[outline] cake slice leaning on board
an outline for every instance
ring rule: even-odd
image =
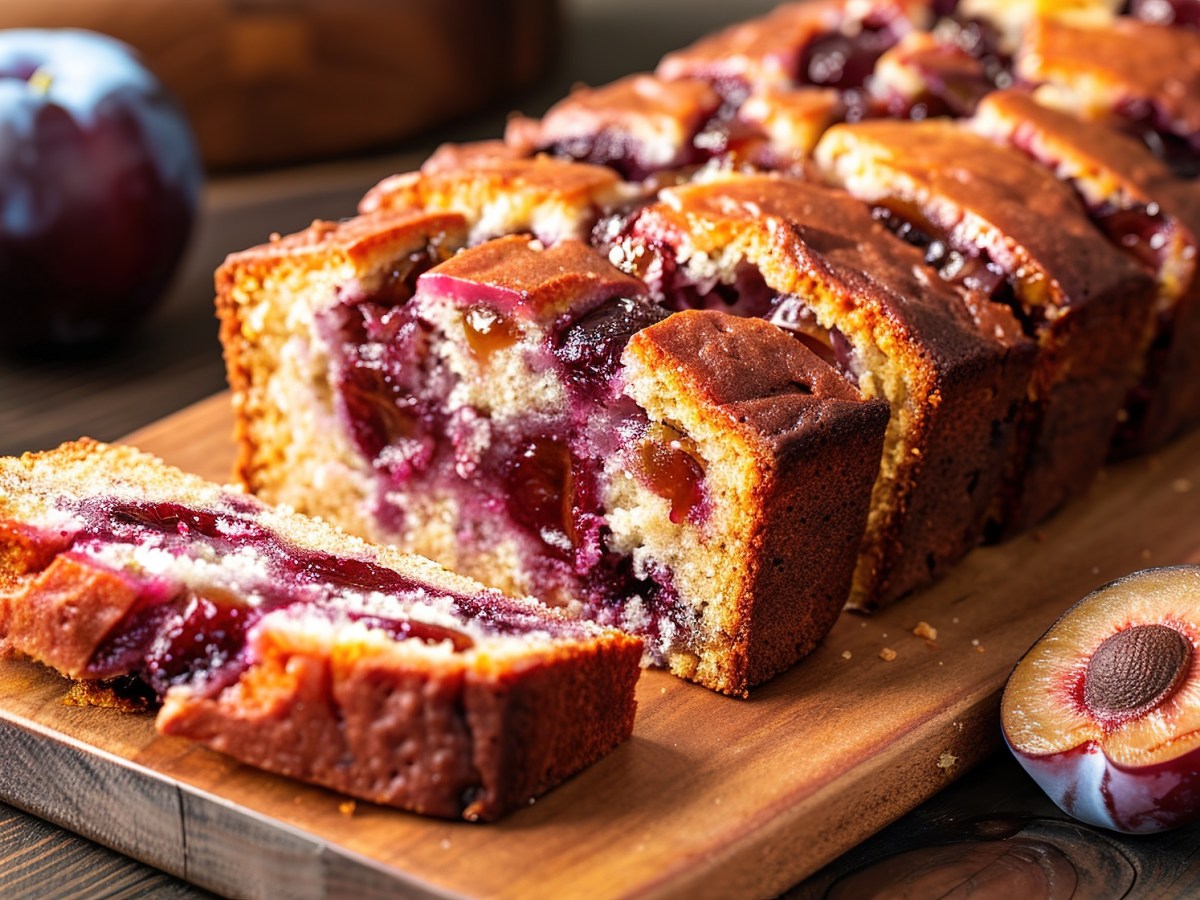
[[[510,598],[417,557],[371,546],[328,525],[181,472],[133,448],[82,439],[47,452],[0,459],[0,654],[35,659],[78,681],[93,701],[123,706],[139,699],[160,706],[155,724],[162,733],[190,738],[260,768],[377,802],[435,816],[490,820],[521,806],[609,752],[632,733],[641,642],[616,631],[569,619],[532,600]]]

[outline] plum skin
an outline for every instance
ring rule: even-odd
[[[1039,756],[1024,753],[1008,740],[1007,732],[1004,739],[1016,759],[1041,788],[1064,812],[1085,823],[1124,833],[1137,834],[1153,833],[1184,826],[1200,819],[1200,749],[1195,749],[1174,759],[1145,767],[1128,767],[1111,760],[1095,742],[1089,741],[1063,752]]]
[[[161,298],[185,250],[195,217],[204,170],[187,119],[154,76],[139,63],[133,50],[115,39],[82,30],[0,30],[0,285],[3,289],[6,326],[0,330],[0,349],[95,343],[123,334]]]

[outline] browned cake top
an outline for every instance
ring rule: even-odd
[[[421,172],[390,176],[371,189],[359,203],[359,212],[366,213],[381,209],[422,207],[430,197],[475,185],[482,186],[493,195],[520,194],[531,196],[554,196],[568,203],[587,203],[593,198],[617,189],[621,178],[613,171],[605,167],[556,159],[541,155],[530,158],[487,152],[455,154],[447,150],[439,153],[436,164]]]
[[[547,247],[524,234],[498,238],[462,252],[425,273],[418,281],[418,290],[463,302],[473,302],[484,299],[499,311],[520,313],[529,319],[569,307],[612,297],[636,297],[646,293],[642,282],[617,270],[602,256],[582,242],[569,240]]]
[[[1034,141],[1040,143],[1042,151],[1055,157],[1040,160],[1052,164],[1068,158],[1105,181],[1114,195],[1118,192],[1130,201],[1140,203],[1157,203],[1172,216],[1187,212],[1187,205],[1181,201],[1187,187],[1144,143],[1101,122],[1078,119],[1070,114],[1038,103],[1030,93],[1016,89],[993,92],[982,100],[977,111],[977,119],[985,125],[984,132],[993,133],[985,124],[992,120],[1010,135],[1011,142],[1032,154]],[[1184,223],[1194,231],[1200,231],[1200,220],[1193,219]]]
[[[432,213],[410,210],[389,210],[339,221],[316,220],[305,230],[282,237],[274,234],[268,243],[229,255],[229,263],[257,263],[283,259],[317,258],[336,251],[352,258],[363,258],[379,247],[419,249],[432,242],[449,246],[465,243],[467,226],[464,218],[456,213],[442,212]]]
[[[499,139],[490,139],[464,143],[446,143],[441,145],[421,165],[421,173],[431,174],[443,171],[464,170],[481,166],[486,167],[493,164],[497,159],[519,159],[528,155]]]
[[[705,384],[708,398],[718,406],[763,399],[775,400],[786,395],[807,398],[812,404],[822,400],[837,400],[855,403],[863,402],[862,395],[840,374],[799,341],[762,319],[745,318],[714,310],[691,310],[677,313],[641,331],[631,340],[655,344],[676,361],[677,367],[691,372],[693,381]]]
[[[702,39],[689,47],[667,54],[659,64],[656,73],[666,79],[698,77],[710,79],[737,79],[753,85],[787,84],[796,82],[804,49],[821,34],[836,30],[842,19],[843,2],[826,0],[818,3],[795,3],[782,6],[765,16],[734,25]]]
[[[766,134],[772,149],[782,152],[810,153],[823,131],[843,115],[843,104],[838,91],[824,88],[802,87],[794,89],[767,89],[750,96],[737,112],[739,118],[758,127]]]
[[[689,47],[670,53],[663,58],[655,72],[661,77],[671,79],[699,77],[719,83],[737,82],[756,88],[812,83],[803,70],[806,54],[821,37],[842,34],[851,38],[867,23],[876,27],[922,17],[926,3],[902,0],[817,0],[784,4],[764,16],[732,26],[702,39]]]
[[[686,142],[720,106],[721,98],[708,83],[697,80],[665,81],[647,74],[634,74],[598,88],[580,88],[552,107],[540,121],[519,118],[510,120],[506,135],[506,142],[519,149],[540,149],[577,138],[590,138],[603,131],[621,132],[646,143],[660,142],[676,147]]]
[[[786,243],[794,235],[785,258],[772,262],[771,266],[793,267],[810,275],[827,288],[883,311],[941,358],[949,361],[967,355],[983,343],[1020,341],[1021,327],[1007,311],[981,301],[967,304],[958,289],[928,274],[921,251],[901,241],[873,219],[867,207],[847,194],[794,178],[758,175],[676,187],[664,192],[664,203],[647,211],[647,216],[657,216],[666,228],[679,228],[720,241],[720,235],[757,232],[764,243]],[[776,280],[764,269],[768,285]]]
[[[1120,16],[1104,27],[1083,27],[1047,18],[1036,21],[1028,32],[1018,57],[1017,70],[1021,77],[1032,82],[1047,81],[1069,85],[1086,95],[1079,99],[1088,104],[1109,99],[1109,105],[1145,101],[1159,106],[1171,124],[1170,132],[1184,136],[1200,134],[1200,32],[1186,28],[1155,24]],[[1135,110],[1118,110],[1128,115]]]
[[[1133,263],[1113,251],[1101,233],[1094,228],[1074,191],[1049,171],[1012,148],[1002,146],[944,119],[918,122],[878,120],[831,128],[818,147],[817,157],[825,171],[833,171],[857,196],[895,208],[901,215],[951,235],[954,241],[988,250],[995,264],[1038,293],[1040,303],[1070,305],[1113,290],[1123,290],[1140,272]]]

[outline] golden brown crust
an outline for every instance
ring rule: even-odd
[[[775,167],[782,168],[794,160],[808,158],[822,133],[845,114],[844,104],[837,90],[817,88],[775,89],[769,88],[749,96],[738,110],[738,118],[757,127],[765,134]]]
[[[529,158],[482,149],[478,152],[443,149],[420,172],[397,175],[384,179],[362,198],[358,211],[366,215],[385,210],[419,209],[429,211],[445,210],[465,215],[472,229],[472,241],[477,242],[504,234],[526,231],[550,241],[568,237],[584,238],[596,218],[611,207],[629,199],[631,190],[610,168],[560,160],[541,154]]]
[[[20,654],[40,661],[71,677],[86,677],[88,664],[96,650],[119,622],[123,620],[138,600],[138,594],[125,578],[85,561],[59,555],[43,570],[15,579],[7,585],[0,578],[0,655]]]
[[[638,73],[597,88],[577,88],[567,98],[552,106],[541,120],[510,118],[505,135],[506,143],[526,153],[552,149],[571,157],[601,163],[618,163],[632,156],[646,169],[675,167],[689,161],[692,138],[721,105],[721,96],[705,81],[686,79],[669,81]]]
[[[703,38],[687,48],[667,54],[656,69],[656,76],[667,79],[696,78],[708,80],[728,91],[738,85],[753,92],[774,88],[785,88],[812,83],[804,67],[807,51],[820,38],[830,35],[853,35],[863,27],[888,28],[899,34],[924,21],[928,14],[928,3],[923,0],[875,0],[869,3],[858,3],[851,0],[809,0],[782,4],[766,15],[737,24]]]
[[[655,73],[665,79],[702,78],[714,81],[736,80],[755,89],[792,86],[803,79],[800,64],[805,49],[819,36],[837,31],[845,17],[845,0],[821,0],[817,2],[786,4],[761,17],[737,24],[704,38],[689,47],[666,54]]]
[[[489,821],[518,808],[609,752],[631,734],[635,707],[632,699],[641,651],[638,641],[611,632],[585,648],[571,648],[510,668],[483,665],[420,671],[382,645],[365,647],[328,636],[299,635],[285,631],[261,631],[256,637],[256,661],[235,684],[210,698],[179,690],[169,693],[156,724],[164,733],[191,738],[256,766],[374,801],[434,816]]]
[[[1134,266],[1114,252],[1090,224],[1074,191],[1025,157],[945,119],[917,122],[876,120],[834,127],[823,137],[816,156],[826,173],[866,200],[904,201],[942,232],[973,231],[961,237],[979,242],[1006,271],[1020,272],[1027,284],[1022,301],[1034,305],[1071,306],[1125,287]],[[880,197],[867,196],[873,184]]]
[[[1187,138],[1200,137],[1200,34],[1191,29],[1145,22],[1126,17],[1117,17],[1103,27],[1088,27],[1050,18],[1035,19],[1024,38],[1016,62],[1016,74],[1030,84],[1048,83],[1065,94],[1076,109],[1096,116],[1128,114],[1139,102],[1160,107],[1165,131]]]
[[[1141,219],[1145,234],[1131,233],[1157,258],[1153,270],[1160,286],[1155,330],[1139,382],[1127,399],[1114,450],[1121,455],[1143,452],[1163,444],[1190,422],[1200,420],[1200,355],[1193,351],[1200,338],[1200,280],[1197,274],[1197,256],[1200,251],[1200,212],[1195,203],[1196,185],[1179,179],[1141,142],[1100,122],[1084,120],[1037,102],[1034,96],[1022,91],[1011,90],[992,93],[982,101],[971,126],[990,137],[1016,147],[1075,186],[1090,207],[1093,216],[1100,219],[1123,210]]]

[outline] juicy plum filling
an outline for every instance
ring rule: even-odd
[[[1119,246],[1152,271],[1158,272],[1165,263],[1165,256],[1171,245],[1175,224],[1164,215],[1157,203],[1139,204],[1122,208],[1106,203],[1098,206],[1089,206],[1090,216],[1110,240]]]
[[[392,497],[407,486],[456,499],[459,510],[459,542],[486,550],[490,542],[515,539],[532,582],[542,587],[563,586],[582,599],[588,618],[631,627],[622,617],[622,603],[638,597],[640,631],[647,634],[686,633],[681,622],[667,623],[663,616],[680,616],[668,571],[636,572],[628,556],[610,552],[603,496],[606,460],[616,457],[639,484],[668,501],[671,521],[702,524],[709,512],[703,466],[693,443],[682,433],[649,421],[642,410],[621,392],[621,355],[632,334],[664,318],[668,312],[639,298],[614,297],[555,321],[541,344],[527,338],[520,321],[480,300],[459,297],[464,349],[483,366],[502,353],[523,353],[523,364],[536,372],[552,372],[567,393],[564,408],[556,413],[494,419],[455,398],[460,376],[435,353],[433,341],[445,339],[408,304],[389,308],[376,297],[350,297],[325,315],[321,329],[333,352],[337,405],[351,439],[380,476],[375,516],[401,530],[404,512]]]
[[[1115,112],[1123,118],[1125,130],[1137,137],[1181,179],[1193,180],[1200,176],[1200,133],[1186,134],[1176,133],[1174,123],[1160,105],[1144,99],[1131,99],[1120,106]]]
[[[693,309],[717,309],[739,316],[763,318],[788,331],[853,384],[859,386],[862,368],[858,354],[838,328],[820,326],[809,304],[800,296],[778,293],[766,283],[757,267],[745,261],[738,264],[731,279],[717,274],[701,278],[694,272],[680,267],[675,249],[667,241],[651,240],[646,242],[650,250],[629,261],[639,268],[638,274],[649,286],[665,307],[673,311]],[[614,227],[597,237],[602,246],[614,247],[620,229]],[[628,229],[635,215],[623,225]]]
[[[1034,334],[1042,316],[1038,308],[1026,309],[1018,301],[1016,291],[1008,274],[992,260],[985,249],[972,245],[957,246],[913,208],[901,208],[898,203],[893,206],[876,206],[872,211],[874,217],[904,241],[924,251],[926,263],[935,269],[941,278],[983,295],[992,302],[1009,308],[1020,323],[1026,334]]]
[[[716,112],[699,125],[673,159],[666,163],[650,158],[640,140],[618,130],[603,129],[593,134],[557,141],[544,148],[544,152],[560,158],[606,166],[615,170],[627,181],[642,181],[665,169],[687,168],[702,165],[710,160],[747,148],[760,136],[756,129],[736,117],[737,103],[723,103]]]
[[[1195,0],[1132,0],[1128,4],[1127,13],[1133,17],[1158,24],[1173,25],[1200,29],[1200,3]]]
[[[147,502],[103,497],[86,500],[71,507],[80,524],[63,551],[105,564],[112,560],[140,593],[136,605],[98,648],[89,665],[89,674],[100,680],[135,673],[161,698],[172,685],[189,682],[213,694],[234,681],[250,662],[246,638],[250,629],[272,611],[293,609],[327,616],[331,621],[359,622],[399,640],[408,639],[447,644],[458,652],[470,649],[475,642],[465,631],[412,616],[402,602],[445,604],[459,617],[473,618],[489,634],[521,634],[551,629],[572,630],[570,623],[548,622],[498,594],[471,596],[435,589],[366,559],[347,557],[298,547],[255,520],[262,509],[250,498],[230,497],[220,510],[196,509],[170,502]],[[215,562],[226,567],[225,576],[199,574]],[[114,549],[131,547],[132,563],[120,564],[130,557]]]
[[[772,323],[790,332],[824,361],[839,371],[841,375],[856,386],[860,385],[861,369],[857,353],[841,331],[836,328],[825,328],[819,325],[813,312],[804,299],[795,295],[777,295],[769,319]]]
[[[1121,207],[1106,201],[1098,203],[1089,200],[1085,191],[1079,190],[1079,194],[1086,206],[1089,216],[1110,240],[1152,271],[1159,272],[1166,261],[1166,254],[1171,246],[1176,226],[1163,212],[1157,203],[1131,203]],[[1014,145],[1047,166],[1057,165],[1058,160],[1039,153],[1036,144],[1019,130],[1013,136]]]
[[[846,91],[863,87],[867,79],[871,75],[880,56],[896,42],[896,35],[890,29],[865,27],[851,35],[836,32],[823,35],[809,44],[801,57],[800,74],[802,83]]]

